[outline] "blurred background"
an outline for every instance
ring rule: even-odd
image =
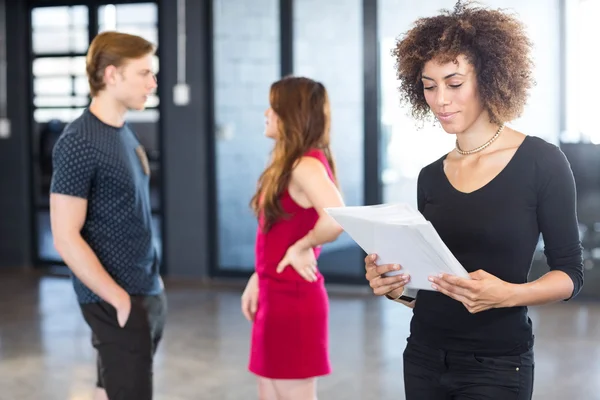
[[[95,363],[88,332],[71,292],[67,269],[53,246],[49,220],[49,188],[52,171],[52,149],[65,124],[77,117],[90,100],[85,70],[85,56],[89,43],[98,32],[116,30],[140,35],[159,45],[155,61],[159,85],[144,111],[127,116],[148,152],[152,170],[151,191],[156,237],[163,261],[162,269],[174,306],[172,324],[157,362],[158,399],[255,399],[253,378],[245,371],[249,328],[239,312],[239,295],[254,266],[255,219],[247,206],[272,145],[263,135],[270,83],[287,74],[302,75],[322,81],[329,91],[332,109],[332,140],[344,198],[348,205],[407,202],[416,206],[416,179],[420,169],[454,147],[454,139],[437,125],[415,123],[400,103],[391,52],[396,40],[416,19],[455,6],[453,0],[179,0],[145,1],[62,0],[0,0],[0,399],[90,399]],[[538,359],[546,378],[536,378],[536,398],[593,399],[600,388],[597,343],[600,288],[600,137],[595,104],[600,87],[595,67],[600,63],[597,47],[600,0],[487,0],[480,3],[517,12],[534,43],[535,85],[523,116],[510,126],[560,146],[571,163],[577,186],[579,225],[585,252],[586,283],[577,301],[531,310],[541,344]],[[332,336],[344,336],[333,344],[333,361],[340,371],[323,380],[321,396],[326,399],[375,399],[402,396],[401,356],[411,311],[371,296],[364,278],[363,252],[345,235],[325,248],[319,264],[327,280],[332,298]],[[541,239],[529,278],[534,279],[547,271]],[[189,88],[189,99],[179,98],[173,90],[179,84]],[[579,368],[578,377],[571,378],[570,367]],[[554,387],[559,375],[565,392]]]

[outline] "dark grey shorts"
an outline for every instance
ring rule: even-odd
[[[109,398],[113,400],[151,400],[153,389],[153,356],[162,337],[165,324],[167,307],[165,292],[154,296],[131,296],[131,312],[125,326],[121,328],[118,323],[116,309],[111,305],[103,301],[98,303],[82,304],[81,307],[84,318],[92,331],[92,343],[98,353],[97,363],[98,371],[97,386],[105,389]]]

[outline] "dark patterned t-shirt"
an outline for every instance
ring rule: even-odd
[[[105,124],[86,109],[82,115],[67,126],[53,149],[53,172],[51,192],[88,199],[87,217],[81,233],[83,238],[95,253],[103,266],[119,285],[132,295],[151,295],[161,293],[162,287],[158,270],[159,265],[158,254],[153,239],[149,186],[149,168],[144,150],[127,124],[119,128]],[[97,302],[101,299],[73,275],[73,283],[79,303]]]

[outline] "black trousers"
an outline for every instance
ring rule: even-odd
[[[166,318],[166,298],[164,293],[154,296],[131,296],[131,311],[128,319],[124,327],[120,327],[118,323],[116,309],[106,302],[93,303],[81,305],[83,316],[92,331],[92,343],[98,352],[97,363],[98,375],[97,386],[106,390],[109,400],[151,400],[153,392],[153,356],[162,337]]]
[[[404,355],[404,371],[405,393],[408,400],[530,400],[532,396],[534,376],[534,362],[533,349],[515,356],[487,356],[470,353],[462,353],[448,352],[432,348],[416,343],[413,339],[409,339]]]

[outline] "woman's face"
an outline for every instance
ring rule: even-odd
[[[279,119],[277,115],[270,106],[265,112],[265,136],[273,139],[277,139],[279,135],[279,131],[278,126]]]
[[[424,87],[424,95],[428,105],[446,132],[455,134],[464,132],[472,126],[482,115],[484,110],[478,93],[476,72],[472,64],[461,54],[455,61],[441,64],[436,60],[430,60],[424,66],[422,73],[422,80]]]

